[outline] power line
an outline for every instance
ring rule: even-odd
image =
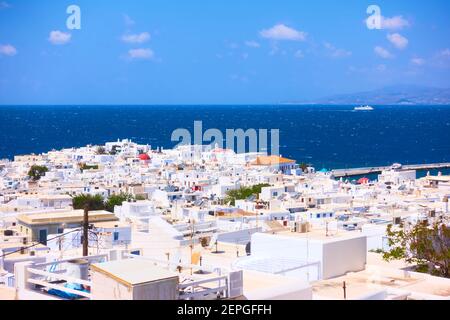
[[[3,254],[0,258],[19,252],[23,251],[23,250],[31,248],[37,246],[42,243],[40,243],[39,242],[32,245],[25,247],[21,247],[21,249]],[[63,234],[61,234],[55,237],[48,240],[46,241],[49,242],[58,239],[68,234],[81,230],[81,228],[77,229],[75,229]]]

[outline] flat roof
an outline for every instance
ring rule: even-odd
[[[84,210],[70,210],[72,211],[54,212],[49,212],[33,214],[23,215],[19,215],[17,218],[18,222],[24,223],[28,225],[56,224],[63,223],[81,223],[83,220]],[[89,211],[89,222],[110,221],[115,221],[119,219],[112,213],[107,211],[101,210],[95,211]]]
[[[352,239],[356,238],[365,237],[366,235],[359,231],[346,231],[341,229],[337,230],[331,227],[328,232],[328,237],[326,234],[326,228],[314,228],[314,225],[311,230],[311,231],[304,233],[293,232],[289,230],[276,231],[274,236],[282,236],[294,238],[303,239],[315,240],[323,242],[332,242],[342,240]],[[271,234],[269,231],[265,234]]]
[[[128,227],[131,225],[129,224],[124,222],[118,221],[106,221],[102,222],[95,222],[94,225],[95,227],[102,228],[109,228],[124,227]]]
[[[346,281],[347,293],[347,299],[354,299],[381,290],[400,290],[417,294],[433,295],[437,296],[446,297],[450,297],[450,280],[444,278],[429,276],[431,275],[407,271],[411,265],[401,260],[396,260],[387,262],[382,259],[382,255],[368,251],[366,269],[358,272],[350,272],[345,275],[331,279],[317,281],[312,283],[315,299],[332,299],[343,300],[343,281]]]
[[[61,195],[43,194],[19,194],[21,195],[17,198],[20,199],[33,199],[52,200],[65,199],[63,200],[72,199],[72,197],[68,195]]]
[[[128,286],[132,286],[167,279],[177,278],[179,277],[177,273],[155,266],[153,262],[140,259],[131,259],[112,261],[101,263],[91,265],[92,270],[102,273]]]

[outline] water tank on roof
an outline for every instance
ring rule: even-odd
[[[83,259],[75,259],[67,262],[66,269],[66,275],[69,276],[80,279],[85,280],[89,279],[88,278],[88,271],[89,263],[87,260]]]

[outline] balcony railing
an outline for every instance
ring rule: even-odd
[[[98,262],[102,262],[108,259],[108,255],[102,255],[65,259],[51,262],[31,264],[30,266],[26,268],[27,276],[26,278],[28,283],[33,285],[43,287],[41,288],[53,289],[90,299],[92,298],[91,293],[66,287],[63,283],[69,283],[91,288],[92,284],[91,281],[73,277],[65,274],[67,270],[64,267],[65,264],[73,260],[82,259],[87,260],[89,264]],[[36,291],[36,289],[31,286],[31,290]]]

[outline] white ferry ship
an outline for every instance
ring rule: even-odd
[[[366,105],[367,106],[362,106],[356,107],[355,106],[354,111],[370,111],[374,110],[374,108],[370,106]]]

